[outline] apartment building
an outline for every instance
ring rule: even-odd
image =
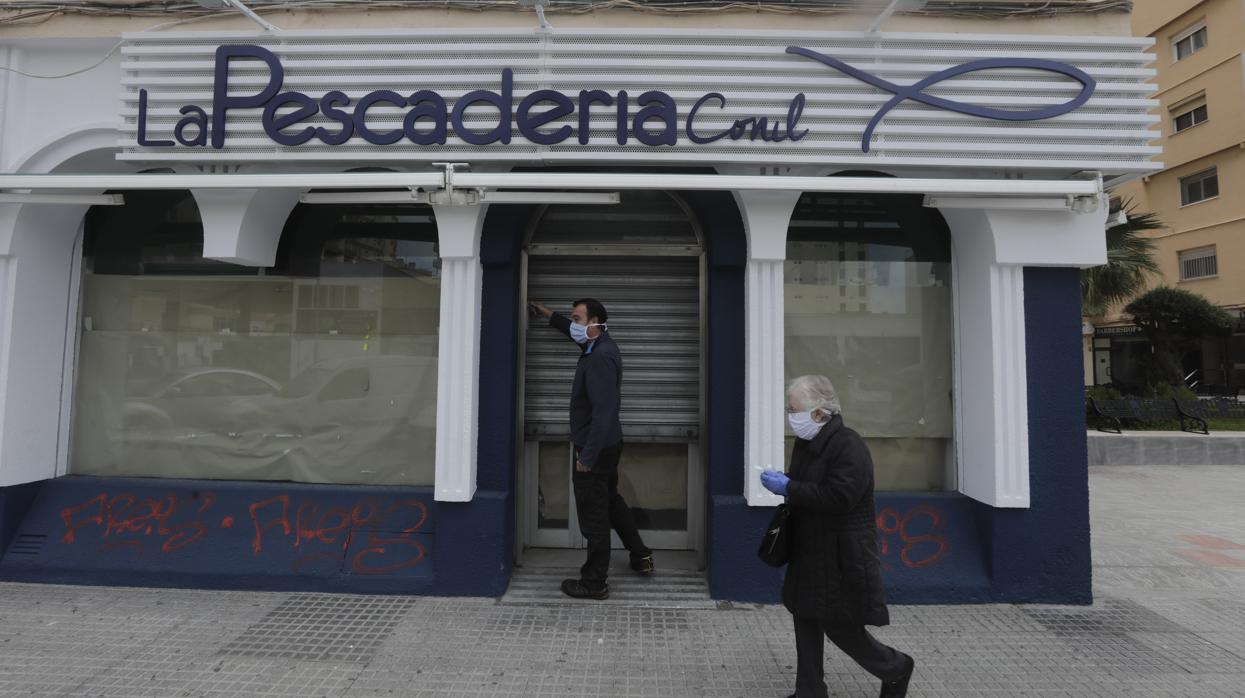
[[[1245,4],[1237,0],[1136,0],[1131,22],[1135,36],[1153,38],[1160,122],[1163,169],[1115,188],[1113,193],[1132,202],[1138,212],[1155,212],[1166,227],[1151,233],[1162,275],[1151,279],[1149,286],[1167,285],[1196,292],[1240,318],[1235,334],[1227,338],[1205,338],[1201,347],[1185,357],[1186,382],[1200,393],[1234,393],[1245,388],[1245,241],[1245,197],[1240,196],[1245,178],[1245,57]],[[1093,322],[1093,370],[1086,373],[1087,384],[1133,385],[1139,381],[1138,357],[1150,348],[1119,307]]]

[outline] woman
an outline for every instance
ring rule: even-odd
[[[789,475],[765,470],[760,478],[767,490],[786,497],[789,513],[790,559],[784,580],[783,602],[794,618],[797,661],[796,698],[827,698],[823,663],[823,634],[867,671],[882,680],[881,698],[905,697],[914,666],[913,658],[881,643],[866,630],[865,625],[883,626],[889,624],[876,549],[873,464],[863,438],[843,424],[840,405],[831,380],[817,374],[797,377],[788,388],[788,419],[796,436]]]

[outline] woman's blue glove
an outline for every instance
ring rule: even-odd
[[[767,470],[761,473],[761,484],[768,490],[775,494],[782,496],[787,496],[787,489],[790,478],[786,475],[780,472]]]

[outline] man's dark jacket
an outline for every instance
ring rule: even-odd
[[[889,623],[877,552],[873,466],[868,449],[859,434],[843,425],[842,417],[835,415],[811,441],[796,439],[792,454],[787,493],[791,552],[783,587],[783,603],[795,616],[819,619],[831,625],[885,625]]]
[[[590,468],[594,466],[601,451],[622,441],[620,415],[622,372],[622,360],[617,344],[604,331],[597,338],[581,349],[571,389],[570,412],[571,440],[579,451],[579,461]],[[550,318],[550,325],[570,337],[570,319],[555,312]]]

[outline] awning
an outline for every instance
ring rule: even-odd
[[[541,193],[615,190],[786,191],[873,194],[919,194],[937,198],[928,205],[963,206],[974,204],[969,198],[987,197],[1004,208],[1069,208],[1080,211],[1096,210],[1103,192],[1101,177],[1091,176],[1082,179],[1050,180],[750,175],[642,173],[493,172],[465,172],[462,165],[451,165],[438,172],[387,172],[183,174],[153,173],[135,174],[0,174],[0,202],[52,202],[60,193],[166,189],[244,189],[327,190],[352,189],[392,190],[409,201],[451,205],[489,204],[489,192],[511,193],[495,200],[498,204],[523,202],[516,194],[527,193],[534,202]],[[81,196],[68,195],[63,203],[84,203]]]

